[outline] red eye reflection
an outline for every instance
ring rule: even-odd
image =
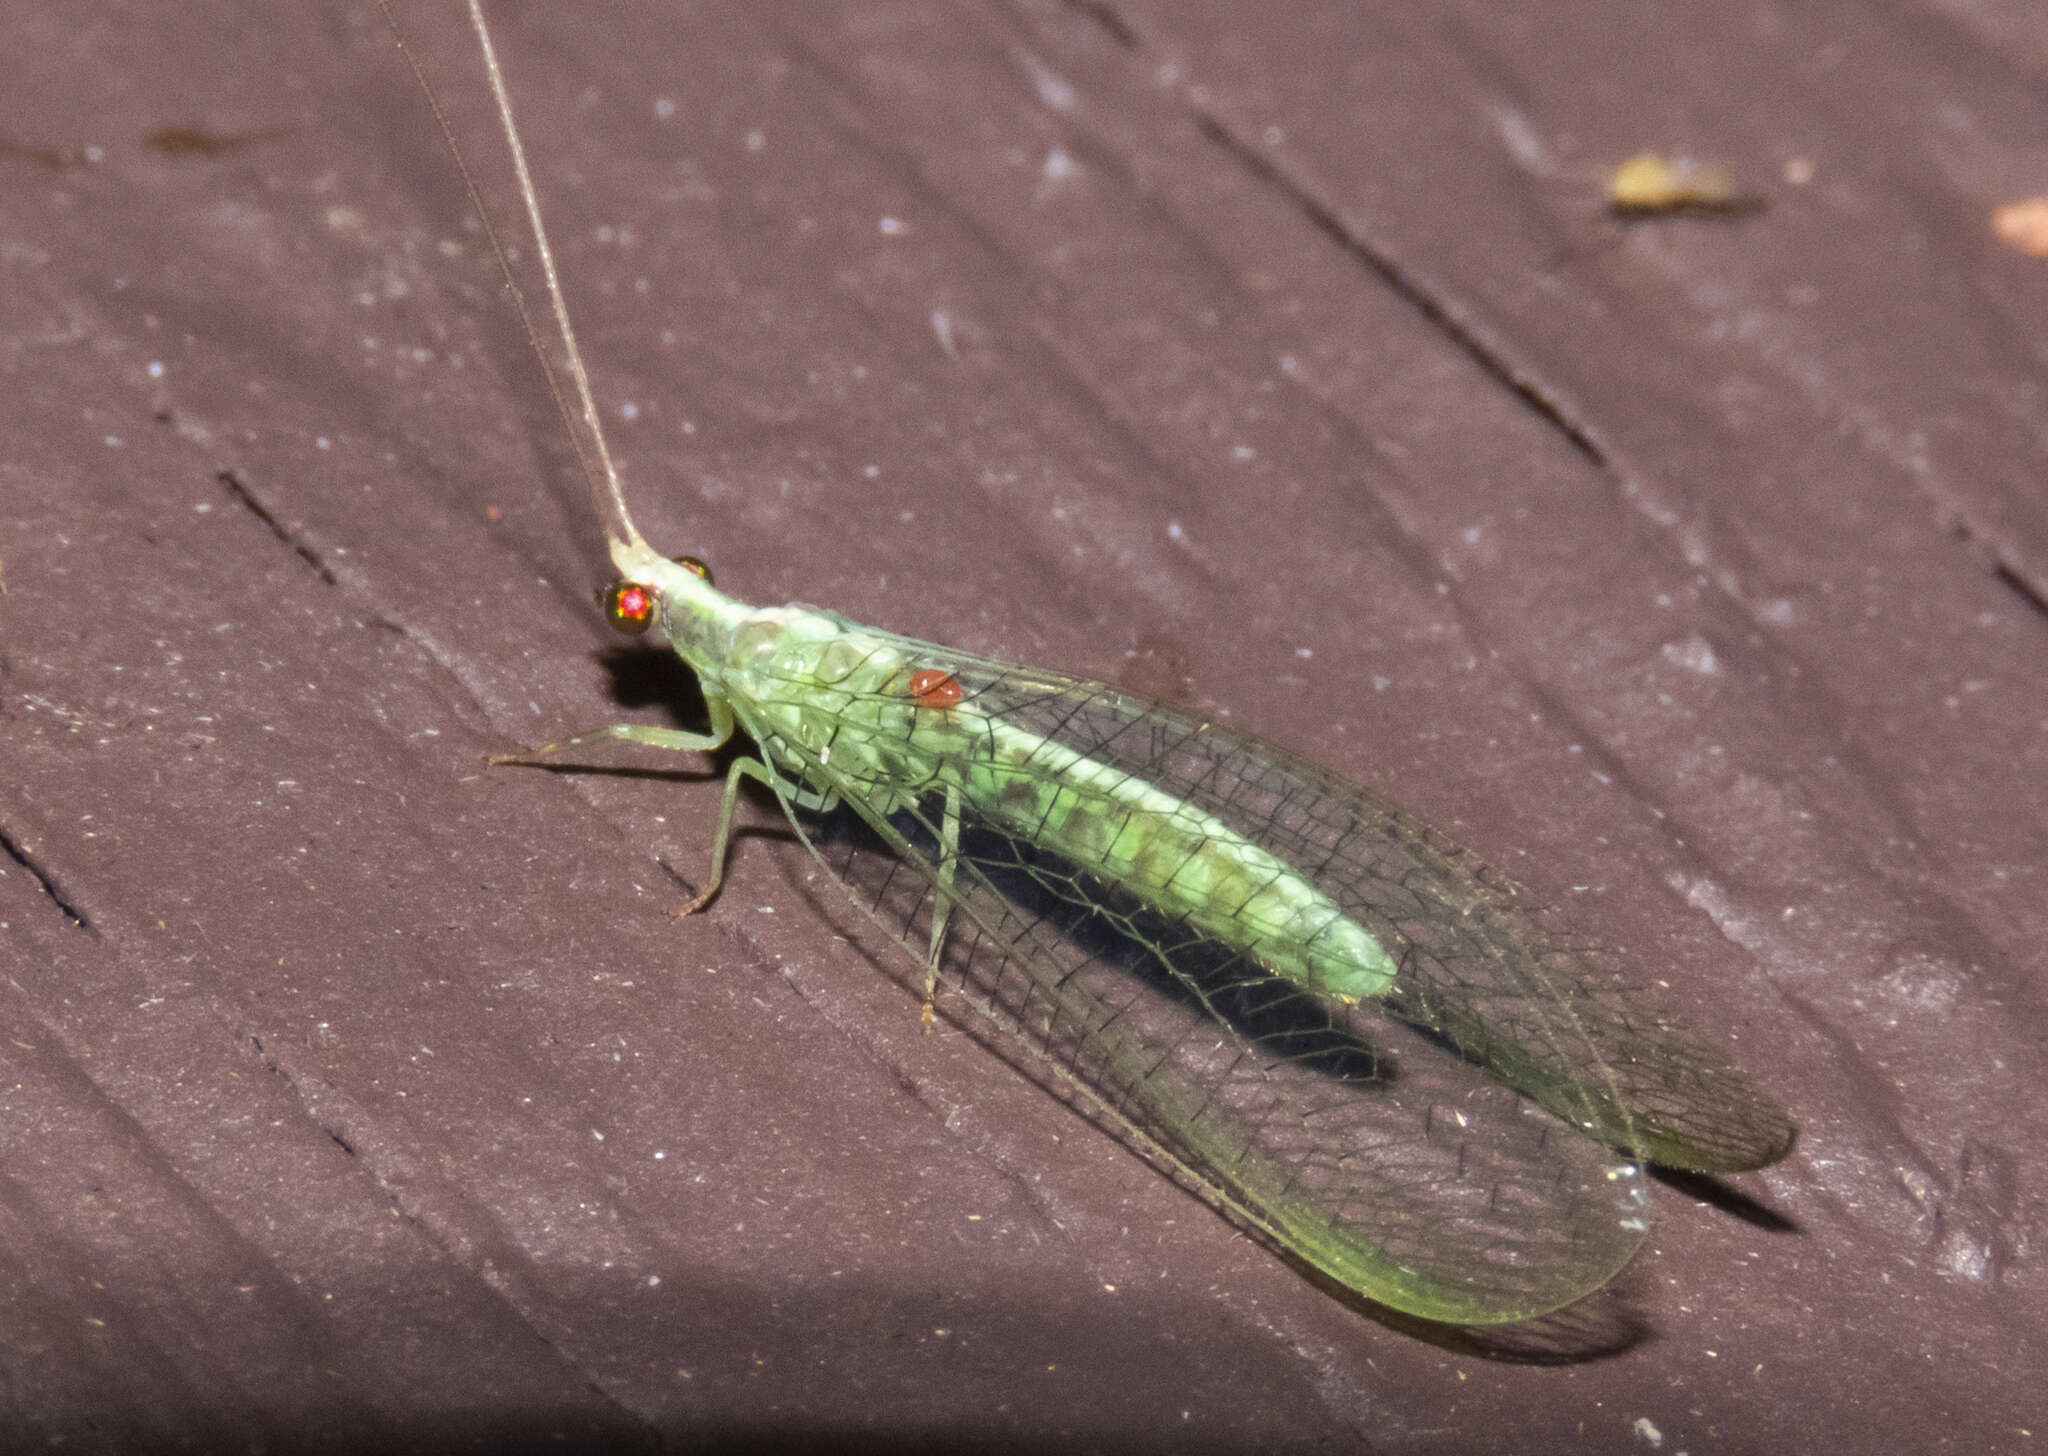
[[[603,607],[607,620],[620,634],[637,635],[646,631],[653,622],[656,611],[654,594],[645,586],[622,580],[614,583],[603,595]]]

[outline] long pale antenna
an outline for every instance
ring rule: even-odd
[[[467,0],[471,23],[480,43],[496,108],[514,167],[574,389],[573,402],[548,351],[512,269],[511,263],[438,97],[388,0],[376,0],[439,125],[530,341],[544,369],[550,391],[567,428],[592,496],[592,502],[609,541],[651,552],[632,521],[602,427],[594,396],[575,336],[509,96],[479,0]]]

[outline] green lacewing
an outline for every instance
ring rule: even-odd
[[[923,974],[926,1005],[983,1022],[1143,1152],[1288,1252],[1373,1301],[1429,1320],[1482,1325],[1536,1318],[1602,1287],[1647,1236],[1646,1162],[1712,1174],[1759,1168],[1785,1155],[1795,1130],[1765,1093],[1504,876],[1376,793],[1254,736],[1119,689],[882,632],[813,606],[754,607],[723,593],[701,560],[661,556],[633,525],[571,326],[508,93],[479,0],[467,0],[566,360],[565,387],[516,288],[511,289],[581,458],[619,579],[603,599],[608,620],[628,634],[657,628],[701,682],[710,722],[703,734],[624,724],[493,761],[523,762],[600,739],[695,753],[750,739],[728,774],[699,909],[717,892],[740,781],[765,784],[804,843]]]

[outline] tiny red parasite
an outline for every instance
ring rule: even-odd
[[[911,695],[920,706],[931,708],[946,708],[959,703],[965,695],[962,687],[952,675],[939,669],[927,668],[912,672],[907,686]]]

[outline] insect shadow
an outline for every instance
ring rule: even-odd
[[[624,708],[639,709],[658,706],[670,712],[676,726],[700,730],[709,720],[698,676],[672,650],[637,639],[608,646],[596,655],[610,677],[608,697]]]
[[[938,1005],[962,1031],[1185,1186],[1167,1141],[1165,1159],[1117,1123],[1119,1074],[1115,1067],[1089,1069],[1091,1040],[1067,1026],[1049,1001],[1018,990],[1002,947],[1031,935],[1050,935],[1062,948],[1061,986],[1083,987],[1105,1030],[1140,1037],[1163,1068],[1181,1058],[1281,1069],[1285,1078],[1322,1084],[1321,1093],[1296,1086],[1287,1105],[1308,1109],[1355,1108],[1360,1154],[1376,1143],[1418,1168],[1435,1161],[1447,1183],[1464,1173],[1457,1108],[1472,1108],[1469,1079],[1483,1074],[1455,1052],[1394,1019],[1334,1009],[1266,969],[1240,948],[1217,944],[1177,918],[1078,870],[1060,855],[1000,831],[965,828],[956,846],[959,906],[974,908],[985,898],[1006,910],[967,926],[955,920],[940,967]],[[1570,1364],[1617,1356],[1650,1333],[1623,1281],[1565,1310],[1509,1327],[1469,1327],[1406,1316],[1341,1284],[1251,1227],[1246,1229],[1319,1287],[1363,1316],[1472,1357],[1517,1364]],[[905,873],[903,857],[855,814],[842,810],[807,824],[806,835],[841,882],[856,889],[891,941],[927,944],[934,894],[928,876]],[[889,829],[927,866],[943,858],[929,818],[909,811],[892,817]],[[1108,1093],[1109,1119],[1075,1097],[1047,1066],[1071,1066]],[[886,974],[913,992],[920,982],[893,947],[869,950],[855,925],[848,937]],[[1218,1101],[1263,1096],[1269,1082],[1223,1074],[1202,1079]],[[1001,1032],[961,1010],[980,1000],[1008,1004]],[[816,889],[819,913],[844,926],[847,902]],[[1520,1095],[1497,1086],[1488,1099],[1495,1118]],[[1028,1049],[1016,1043],[1026,1028],[1033,1039]]]
[[[1798,1222],[1714,1175],[1652,1166],[1652,1176],[1679,1194],[1714,1208],[1764,1232],[1776,1234],[1798,1234],[1804,1231]]]

